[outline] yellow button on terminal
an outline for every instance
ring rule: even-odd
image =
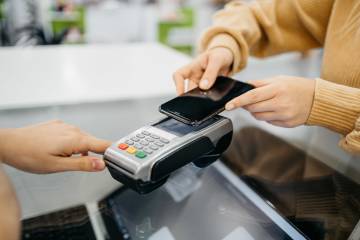
[[[128,147],[126,151],[131,154],[135,154],[137,151],[138,150],[134,147],[130,146],[131,147]]]

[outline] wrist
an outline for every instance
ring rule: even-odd
[[[13,140],[12,141],[12,137],[14,134],[14,129],[0,129],[0,162],[7,163],[7,155],[10,150],[9,147],[11,144]]]
[[[232,57],[231,72],[232,73],[239,71],[244,67],[245,67],[246,61],[244,61],[243,55],[239,45],[237,41],[231,35],[224,33],[223,34],[219,34],[208,39],[204,38],[201,44],[203,52],[205,50],[209,51],[213,49],[220,48],[224,48],[228,50],[232,53]]]
[[[235,58],[235,56],[231,49],[222,46],[218,46],[211,49],[207,50],[207,52],[210,52],[216,56],[218,56],[219,60],[221,60],[223,63],[223,67],[226,67],[228,71],[231,71],[233,67]]]
[[[222,52],[224,56],[228,61],[229,62],[233,63],[234,61],[235,56],[233,52],[230,48],[223,46],[217,46],[219,47],[215,47],[208,50],[209,51],[220,51]]]

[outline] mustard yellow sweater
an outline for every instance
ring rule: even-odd
[[[324,48],[321,78],[316,79],[316,87],[314,101],[310,116],[307,121],[307,125],[316,125],[328,128],[343,135],[340,145],[349,152],[360,153],[360,28],[360,0],[260,0],[249,3],[241,1],[233,1],[214,16],[214,25],[205,32],[201,40],[201,50],[219,47],[227,47],[233,52],[235,59],[233,66],[233,72],[239,71],[246,66],[249,54],[258,57],[264,57],[290,51],[303,51],[320,47]]]

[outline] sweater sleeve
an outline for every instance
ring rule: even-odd
[[[225,9],[215,14],[213,26],[206,30],[201,39],[200,44],[200,51],[217,47],[227,47],[233,52],[235,59],[233,66],[233,72],[239,71],[246,66],[247,60],[249,54],[259,57],[263,57],[291,51],[303,51],[322,46],[324,42],[327,27],[333,3],[333,0],[259,0],[254,2],[248,3],[241,1],[234,1],[226,5]]]
[[[313,105],[307,124],[310,125],[316,125],[328,128],[343,135],[344,137],[340,142],[340,146],[347,151],[353,153],[360,154],[360,89],[334,83],[320,79],[317,79]]]

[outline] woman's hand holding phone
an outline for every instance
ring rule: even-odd
[[[250,112],[255,118],[262,121],[266,121],[274,125],[284,127],[293,127],[305,124],[310,114],[315,92],[315,80],[298,77],[288,76],[279,76],[261,80],[252,81],[248,82],[256,87],[256,88],[243,94],[227,103],[225,108],[229,111],[239,108],[243,108]],[[175,72],[174,78],[178,95],[185,93],[185,80],[189,80],[189,90],[198,86],[205,91],[212,86],[219,75],[227,75],[233,62],[233,54],[228,48],[214,48],[198,56],[194,61]]]
[[[175,82],[176,88],[179,95],[194,88],[199,86],[201,89],[206,90],[210,88],[215,82],[216,78],[220,75],[227,76],[230,71],[231,66],[234,60],[234,57],[232,53],[228,48],[223,47],[219,47],[207,51],[201,54],[193,61],[189,64],[181,68],[173,74],[173,78]],[[185,89],[185,81],[189,79],[189,84],[188,89]]]
[[[258,120],[265,121],[276,126],[287,127],[295,127],[305,124],[310,114],[313,102],[315,90],[315,80],[305,78],[289,76],[279,76],[261,80],[249,81],[249,83],[256,87],[256,88],[232,100],[226,104],[226,110],[232,110],[241,107],[248,111]]]

